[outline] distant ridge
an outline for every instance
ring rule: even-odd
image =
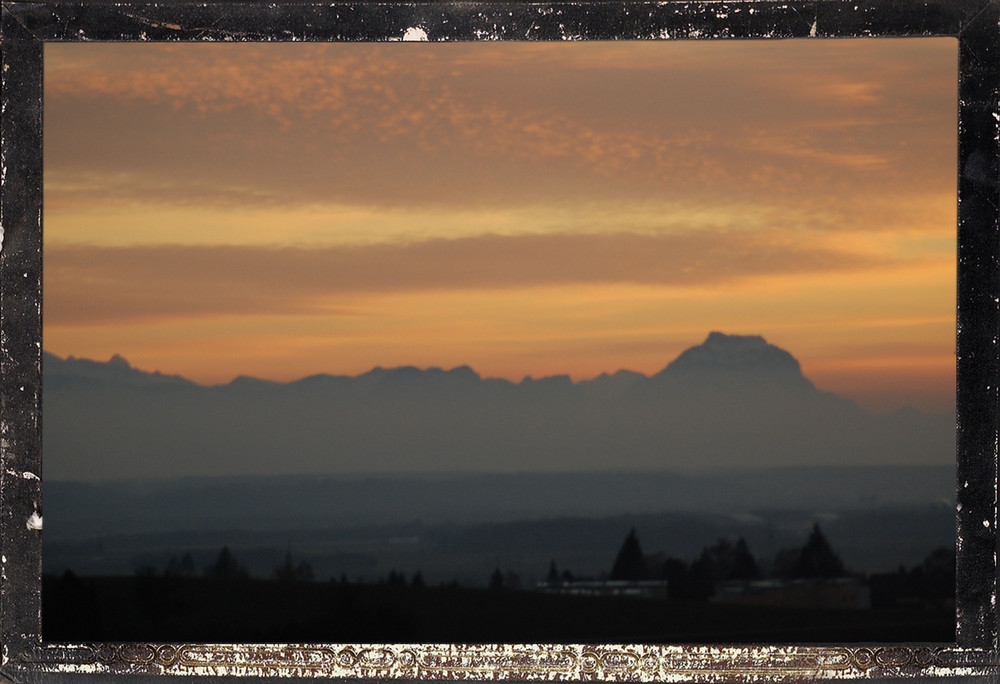
[[[739,374],[751,373],[779,375],[798,378],[813,386],[802,374],[798,361],[787,351],[767,343],[762,336],[729,335],[719,332],[711,332],[703,343],[687,349],[653,377],[705,372]],[[70,357],[64,359],[44,351],[46,378],[49,382],[68,379],[84,379],[100,382],[115,382],[128,379],[134,382],[180,382],[197,384],[178,375],[164,375],[157,371],[151,373],[134,368],[124,357],[116,353],[106,362]],[[466,364],[447,370],[437,367],[422,369],[412,365],[387,368],[379,366],[357,376],[335,375],[321,373],[284,383],[240,375],[228,385],[258,382],[274,385],[305,383],[344,379],[361,379],[399,382],[423,378],[446,377],[471,381],[486,380]],[[535,378],[527,376],[517,383],[495,378],[487,379],[512,384],[604,384],[613,381],[619,385],[649,379],[645,374],[623,369],[612,374],[604,373],[591,380],[572,382],[567,374]]]
[[[286,383],[240,377],[225,385],[203,387],[184,378],[140,371],[117,355],[105,363],[45,354],[43,366],[45,463],[47,476],[65,479],[300,473],[488,471],[505,472],[700,469],[821,465],[945,465],[954,462],[954,421],[951,415],[931,416],[914,411],[876,417],[850,401],[814,387],[791,354],[759,337],[712,333],[700,344],[689,348],[652,377],[624,370],[575,383],[566,375],[511,381],[482,377],[466,365],[454,368],[378,367],[357,376],[317,375]]]
[[[64,359],[48,352],[43,352],[43,377],[46,389],[60,388],[68,384],[84,384],[97,385],[101,384],[146,385],[161,385],[166,384],[195,386],[195,383],[178,375],[163,375],[159,371],[149,372],[134,368],[121,354],[115,354],[106,362],[78,358],[71,356]]]
[[[527,376],[517,383],[497,378],[484,378],[466,364],[447,370],[437,367],[423,369],[413,366],[386,368],[379,366],[357,376],[335,375],[321,373],[284,383],[242,375],[227,383],[228,386],[260,383],[273,386],[284,385],[298,385],[351,380],[363,382],[405,383],[447,379],[466,382],[487,381],[512,385],[583,386],[616,386],[621,388],[654,378],[667,378],[703,374],[729,375],[731,380],[747,375],[791,379],[811,388],[813,384],[802,375],[799,363],[790,353],[765,341],[761,336],[728,335],[720,332],[711,332],[703,343],[687,349],[654,376],[623,369],[612,374],[604,373],[591,380],[572,381],[568,375],[557,375],[538,378]],[[135,368],[121,355],[115,354],[106,362],[70,357],[64,360],[53,354],[44,352],[45,380],[50,383],[71,380],[84,380],[109,383],[127,381],[135,384],[164,382],[197,384],[178,375],[164,375],[157,371],[150,373]]]

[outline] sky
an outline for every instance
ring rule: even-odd
[[[580,380],[623,368],[652,374],[713,331],[760,335],[793,354],[813,383],[882,413],[908,405],[927,411],[953,411],[955,398],[956,142],[957,44],[952,38],[685,42],[281,44],[46,44],[45,60],[44,348],[52,353],[104,360],[119,353],[135,365],[215,385],[243,375],[286,381],[317,373],[359,374],[377,366],[471,366],[483,376],[510,378],[564,374]]]

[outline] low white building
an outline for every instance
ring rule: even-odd
[[[615,580],[558,580],[541,582],[537,585],[537,589],[545,593],[584,596],[619,596],[641,598],[667,598],[667,581],[655,581],[649,580],[637,581]]]

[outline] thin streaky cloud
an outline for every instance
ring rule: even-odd
[[[335,295],[407,291],[499,289],[574,284],[650,284],[668,286],[724,286],[754,277],[880,268],[895,264],[894,258],[798,244],[785,236],[762,233],[737,234],[699,232],[668,235],[558,235],[488,236],[429,240],[407,244],[381,244],[311,249],[280,247],[162,245],[125,247],[54,246],[46,252],[46,321],[50,324],[94,322],[141,317],[257,313],[330,313],[328,298]]]

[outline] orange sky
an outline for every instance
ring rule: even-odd
[[[50,44],[46,46],[44,348],[56,354],[105,359],[119,352],[137,366],[216,384],[242,374],[285,380],[320,372],[358,374],[376,365],[471,366],[484,375],[512,378],[567,373],[579,379],[623,368],[653,373],[712,331],[760,335],[796,356],[814,383],[884,412],[908,403],[926,410],[952,410],[954,401],[955,213],[957,44],[951,39],[694,42],[383,44]]]

